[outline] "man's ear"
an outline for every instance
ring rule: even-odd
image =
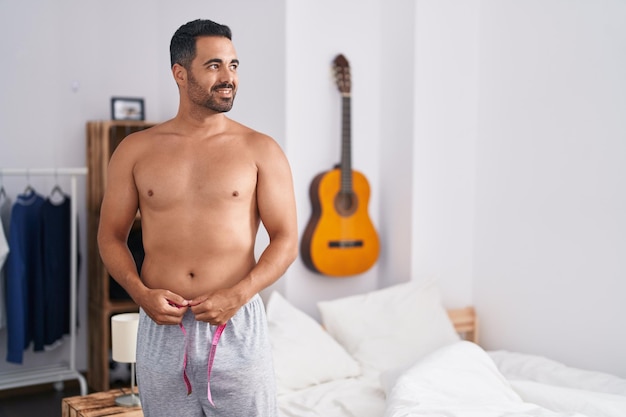
[[[181,65],[177,63],[173,65],[172,69],[172,73],[176,83],[180,86],[181,85],[185,83],[187,79],[187,72],[185,68]]]

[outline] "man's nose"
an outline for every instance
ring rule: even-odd
[[[223,67],[219,74],[219,78],[220,82],[224,83],[233,84],[233,82],[235,78],[235,73],[229,68],[227,67]]]

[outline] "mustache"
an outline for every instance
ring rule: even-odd
[[[229,83],[224,83],[214,86],[212,90],[214,90],[226,88],[234,89],[234,85]]]

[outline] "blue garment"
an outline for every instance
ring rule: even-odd
[[[64,200],[59,203],[54,203],[48,197],[42,206],[43,252],[44,291],[45,295],[44,306],[44,337],[43,341],[46,346],[52,345],[60,339],[65,334],[69,334],[70,304],[70,254],[71,250],[70,229],[71,206],[69,197],[64,195]],[[36,328],[42,323],[34,323]]]
[[[43,323],[45,313],[43,306],[44,292],[42,258],[42,246],[41,209],[45,199],[31,190],[29,193],[18,195],[12,209],[9,234],[9,243],[10,251],[6,263],[6,297],[7,319],[7,361],[20,364],[23,360],[23,351],[27,348],[31,341],[35,340],[35,350],[43,350],[43,326],[39,329],[34,328],[33,323],[38,322]]]

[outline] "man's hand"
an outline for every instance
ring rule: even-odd
[[[196,320],[206,322],[212,325],[219,325],[224,324],[237,313],[237,311],[248,301],[236,291],[232,289],[221,289],[206,295],[201,296],[189,301],[189,307],[195,316]]]
[[[185,313],[189,307],[189,302],[182,297],[168,290],[156,289],[148,289],[141,297],[138,301],[138,303],[150,318],[156,323],[160,325],[171,325],[180,324]]]

